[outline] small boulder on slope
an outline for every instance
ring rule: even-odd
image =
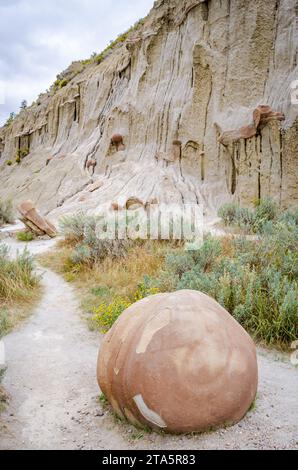
[[[32,201],[29,200],[22,203],[18,206],[18,211],[20,212],[21,216],[20,220],[24,223],[27,228],[37,236],[42,236],[47,235],[52,238],[57,235],[57,230],[55,226],[51,222],[41,215],[34,205]]]

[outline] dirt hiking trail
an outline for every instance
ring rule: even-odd
[[[298,435],[297,430],[297,409],[298,371],[290,362],[289,356],[259,349],[259,390],[256,405],[241,422],[230,428],[193,436],[167,436],[136,430],[131,426],[117,421],[110,412],[102,409],[98,400],[99,392],[96,380],[96,364],[101,335],[89,331],[81,313],[74,289],[59,276],[50,271],[39,268],[41,272],[44,291],[42,299],[30,318],[13,332],[4,338],[7,368],[3,383],[10,397],[10,402],[0,418],[0,449],[187,449],[272,449],[297,448]],[[50,245],[45,242],[38,246],[33,242],[27,246],[34,253],[46,250]],[[15,249],[15,242],[7,241]]]

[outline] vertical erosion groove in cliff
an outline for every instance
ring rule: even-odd
[[[225,201],[234,200],[248,206],[261,197],[270,196],[283,207],[297,204],[297,106],[290,102],[290,83],[298,77],[293,40],[295,24],[295,0],[261,1],[222,0],[218,2],[199,0],[161,0],[156,2],[146,19],[106,56],[99,65],[92,63],[88,64],[72,78],[67,85],[54,93],[41,95],[35,104],[20,113],[11,124],[0,129],[0,197],[13,196],[15,201],[31,198],[44,210],[58,216],[62,212],[83,209],[97,210],[99,205],[115,203],[119,197],[138,200],[145,205],[150,199],[162,202],[192,202],[203,204],[212,214]],[[261,124],[256,123],[255,113],[259,108],[263,114]],[[114,136],[121,136],[121,142],[113,142]],[[23,157],[15,164],[16,154]],[[86,189],[92,183],[92,192]]]

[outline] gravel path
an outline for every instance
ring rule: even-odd
[[[297,448],[298,435],[297,430],[297,409],[298,371],[290,362],[289,356],[260,349],[258,355],[260,381],[256,408],[249,412],[242,422],[230,428],[196,436],[165,436],[137,431],[131,426],[116,421],[110,412],[102,409],[98,401],[99,392],[96,380],[96,364],[100,335],[90,332],[81,316],[74,289],[59,276],[48,270],[43,270],[44,297],[30,319],[16,330],[4,338],[6,357],[8,367],[3,383],[11,398],[7,410],[0,416],[0,449],[179,449],[272,449]],[[36,250],[32,244],[32,251]]]

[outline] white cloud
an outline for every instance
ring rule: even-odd
[[[42,92],[46,90],[54,82],[56,75],[66,68],[72,61],[89,57],[93,51],[99,52],[115,37],[126,30],[140,18],[146,15],[153,5],[153,0],[97,0],[43,0],[39,2],[35,0],[0,0],[0,125],[4,122],[12,111],[17,112],[21,101],[25,99],[30,103]]]
[[[0,105],[4,105],[5,103],[6,87],[6,83],[4,81],[0,81]]]

